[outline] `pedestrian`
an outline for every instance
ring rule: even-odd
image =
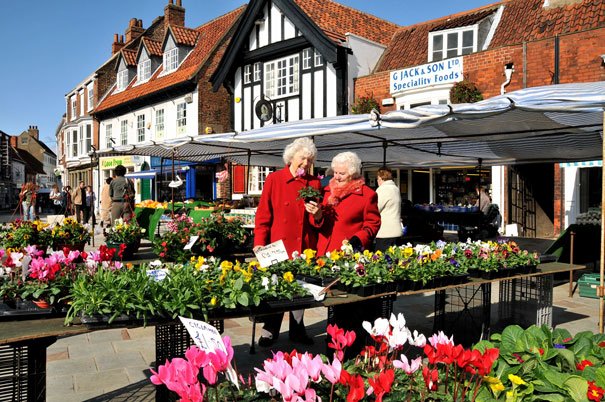
[[[402,234],[401,215],[401,194],[399,189],[393,180],[392,170],[386,168],[378,169],[377,177],[378,187],[376,191],[378,198],[378,208],[380,213],[381,221],[380,228],[376,236],[375,250],[385,251],[390,247],[396,245]]]
[[[92,217],[92,223],[94,226],[95,222],[94,207],[96,199],[95,193],[90,185],[87,185],[86,188],[85,202],[85,206],[83,209],[84,216],[83,221],[86,225]]]
[[[308,210],[313,216],[313,223],[319,230],[317,249],[317,255],[322,256],[328,252],[341,249],[343,241],[347,241],[355,250],[369,249],[380,227],[381,221],[376,192],[366,185],[361,173],[361,161],[357,154],[350,152],[344,152],[336,155],[331,162],[333,176],[325,190],[322,206],[310,204]]]
[[[84,210],[86,207],[85,201],[86,199],[86,190],[84,181],[80,181],[78,187],[72,191],[72,203],[75,211],[76,219],[77,223],[82,223],[83,218],[84,214]]]
[[[255,217],[254,242],[254,250],[282,239],[290,259],[295,251],[301,253],[306,249],[315,249],[317,241],[317,235],[311,224],[306,203],[298,197],[299,190],[309,186],[321,189],[319,179],[308,174],[317,154],[317,150],[312,140],[308,138],[299,138],[288,145],[284,150],[283,159],[286,165],[283,169],[268,175],[265,182]],[[265,322],[259,342],[259,346],[266,347],[272,345],[278,338],[283,317],[283,312],[265,317]],[[289,327],[289,337],[292,341],[311,345],[313,341],[306,333],[303,318],[303,310],[290,312]]]
[[[481,186],[476,186],[475,189],[478,198],[475,204],[484,215],[488,215],[487,214],[490,208],[491,200],[489,196],[486,193],[485,187]]]
[[[35,203],[36,197],[35,184],[32,182],[28,182],[23,185],[19,196],[21,203],[23,215],[23,219],[27,221],[33,221],[35,218]]]
[[[133,216],[133,207],[134,195],[135,195],[133,183],[124,177],[126,173],[126,168],[122,165],[117,165],[114,171],[116,177],[110,182],[109,193],[112,201],[111,210],[111,223],[120,218],[128,222]]]
[[[114,180],[110,177],[107,177],[101,191],[100,205],[101,223],[100,221],[101,227],[106,226],[111,226],[111,207],[112,201],[110,195],[110,183]]]
[[[68,185],[63,187],[63,205],[64,217],[68,217],[69,216],[73,213],[72,208],[73,210],[71,191],[71,187]]]
[[[57,184],[53,184],[51,191],[49,195],[49,199],[51,200],[54,214],[57,215],[61,213],[63,208],[63,196],[62,191],[61,193]]]

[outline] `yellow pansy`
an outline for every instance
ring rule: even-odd
[[[526,385],[526,382],[520,377],[513,374],[509,374],[508,377],[508,378],[513,384],[518,385]]]
[[[363,251],[363,255],[367,258],[371,258],[372,256],[372,252],[368,251],[370,250],[367,250],[367,249]]]
[[[489,386],[493,393],[494,392],[499,392],[504,390],[505,388],[500,379],[496,377],[486,376],[483,379]]]
[[[403,250],[403,254],[404,258],[408,258],[412,256],[413,254],[413,249],[411,247],[407,247]]]
[[[285,273],[284,272],[283,277],[285,281],[290,283],[291,282],[295,279],[294,278],[293,274],[289,271]]]
[[[215,296],[213,296],[210,301],[210,305],[213,306],[215,306],[217,304],[217,300]]]
[[[235,262],[237,263],[233,266],[233,270],[236,272],[238,272],[242,271],[241,268],[240,262],[238,261]]]
[[[342,254],[338,251],[334,251],[330,253],[330,258],[334,261],[338,261],[340,258],[341,260]]]
[[[252,274],[252,273],[245,271],[240,271],[242,272],[242,276],[245,282],[247,283],[251,281],[253,275]]]
[[[304,255],[307,260],[311,259],[316,256],[317,251],[315,250],[309,249],[305,249],[303,252]]]

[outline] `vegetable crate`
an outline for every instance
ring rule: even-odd
[[[597,293],[597,288],[600,284],[600,275],[595,273],[589,273],[587,274],[583,274],[578,281],[579,287],[579,293],[580,297],[594,298],[598,298]]]
[[[552,327],[553,275],[536,276],[519,278],[501,281],[499,286],[498,321],[501,325],[512,324],[516,324],[524,326],[534,325],[538,326],[545,325]]]
[[[46,400],[46,362],[45,358],[40,360],[36,354],[44,353],[44,358],[46,355],[46,344],[41,349],[25,342],[16,344],[0,346],[0,401],[21,402],[37,402]]]

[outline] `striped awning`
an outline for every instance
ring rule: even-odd
[[[560,164],[560,167],[566,168],[575,167],[583,168],[590,167],[602,167],[602,160],[594,160],[592,161],[572,162],[568,162]]]

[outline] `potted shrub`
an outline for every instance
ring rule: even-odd
[[[144,228],[140,227],[134,219],[129,222],[125,222],[121,219],[117,219],[112,226],[105,231],[105,238],[107,247],[116,249],[116,255],[123,259],[131,259],[138,250],[139,249],[141,240],[145,232]]]

